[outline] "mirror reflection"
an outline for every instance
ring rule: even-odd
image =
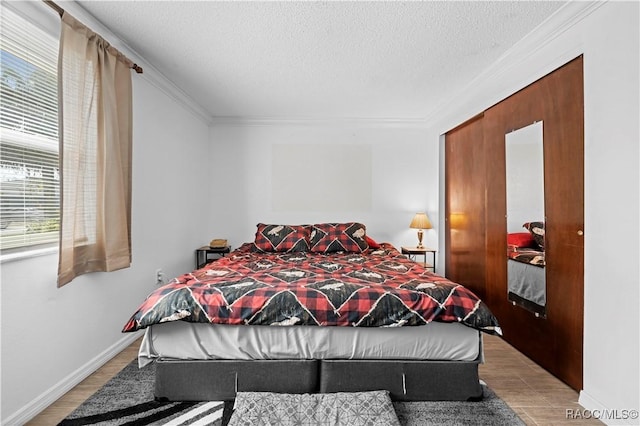
[[[509,301],[532,312],[537,316],[546,317],[546,279],[545,270],[544,181],[543,134],[543,124],[541,121],[509,133],[505,135],[507,208],[507,263],[508,297]]]

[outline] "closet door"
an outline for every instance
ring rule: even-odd
[[[505,246],[506,183],[504,154],[496,156],[495,166],[487,168],[487,251],[490,257],[487,262],[487,292],[493,310],[503,327],[505,340],[576,390],[582,390],[583,312],[583,222],[584,211],[583,89],[582,57],[579,57],[490,108],[484,112],[484,137],[488,152],[505,151],[505,134],[538,121],[543,123],[546,280],[546,318],[539,318],[519,306],[513,306],[508,299],[504,254]]]
[[[583,59],[579,57],[486,110],[481,117],[464,124],[446,134],[445,168],[446,270],[447,277],[467,286],[483,298],[499,320],[506,341],[576,390],[582,390],[583,347],[584,261],[584,128]],[[520,306],[515,306],[508,300],[506,249],[506,192],[505,135],[539,121],[543,121],[546,283],[546,317],[538,317]]]
[[[445,139],[445,216],[446,260],[445,265],[447,278],[464,285],[482,298],[485,299],[485,268],[486,264],[485,235],[485,172],[486,166],[482,116],[477,116],[455,129],[447,133]]]

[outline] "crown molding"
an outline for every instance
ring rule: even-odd
[[[469,117],[478,114],[516,92],[584,53],[583,39],[570,40],[553,55],[537,56],[563,34],[590,15],[608,1],[570,1],[512,46],[490,66],[436,108],[424,119],[428,122],[437,123],[438,131],[445,133]]]
[[[437,123],[437,127],[445,132],[461,120],[458,116],[462,109],[466,117],[480,112],[581,54],[583,49],[579,43],[527,73],[527,78],[513,83],[509,77],[535,54],[608,1],[570,1],[504,53],[500,58],[461,89],[451,94],[448,100],[440,104],[424,117],[298,117],[254,116],[214,116],[189,96],[176,84],[164,75],[121,39],[75,1],[59,1],[60,6],[107,39],[112,44],[144,69],[144,73],[135,78],[144,78],[157,88],[191,112],[209,126],[324,126],[328,125],[341,126],[424,128]],[[510,84],[493,84],[498,87],[489,95],[483,90],[478,88],[497,82],[511,81]]]
[[[568,62],[583,53],[582,41],[578,41],[551,57],[547,56],[536,64],[534,68],[529,67],[524,78],[514,78],[515,72],[531,63],[530,59],[575,25],[580,22],[608,1],[569,1],[522,39],[512,46],[489,67],[435,108],[424,117],[243,117],[239,116],[227,117],[213,117],[210,125],[231,126],[275,126],[282,125],[305,126],[340,125],[349,126],[423,128],[435,127],[443,133],[460,123],[467,117],[477,114]],[[486,90],[487,85],[491,86],[491,91]]]
[[[264,116],[260,117],[224,116],[213,117],[211,125],[216,126],[305,126],[311,127],[318,126],[339,126],[385,127],[420,128],[426,128],[428,123],[423,118],[407,117],[327,117],[315,117],[311,116],[305,117],[272,117]]]
[[[138,53],[100,21],[80,5],[74,1],[58,1],[57,3],[66,11],[91,29],[99,34],[111,44],[132,60],[135,63],[143,68],[143,74],[136,74],[134,78],[143,78],[192,113],[206,124],[210,125],[212,121],[211,114],[182,90],[179,86],[172,81],[163,74],[154,66],[145,60],[143,56]]]

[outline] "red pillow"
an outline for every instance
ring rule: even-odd
[[[507,243],[509,246],[513,246],[518,248],[535,247],[535,241],[530,232],[525,233],[509,233],[507,237]]]
[[[381,247],[377,242],[367,235],[366,237],[365,235],[365,239],[370,249],[377,249]]]

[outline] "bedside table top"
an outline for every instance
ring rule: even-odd
[[[226,253],[230,252],[230,246],[220,247],[213,247],[206,245],[196,249],[199,251],[215,252],[220,253]]]
[[[419,254],[431,252],[435,253],[436,251],[437,250],[428,247],[418,248],[414,246],[413,247],[403,246],[401,248],[401,252],[404,254]]]

